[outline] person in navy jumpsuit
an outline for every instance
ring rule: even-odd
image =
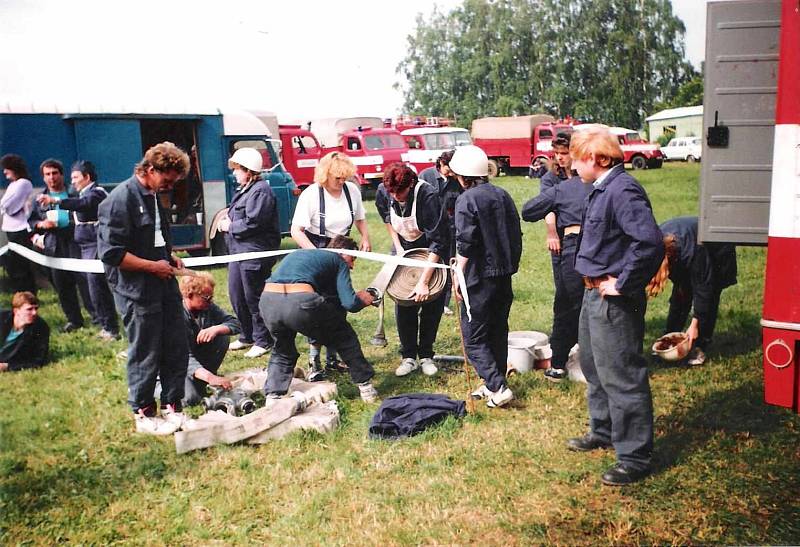
[[[392,238],[397,255],[408,249],[428,249],[428,262],[438,262],[449,253],[449,221],[439,199],[438,188],[424,182],[420,182],[412,169],[403,163],[395,162],[388,167],[384,174],[383,182],[376,197],[376,207]],[[433,359],[433,348],[443,311],[442,292],[431,299],[428,285],[434,268],[424,268],[413,292],[414,305],[396,303],[395,311],[402,360],[395,372],[397,376],[404,376],[421,367],[424,374],[430,376],[436,374],[437,368]]]
[[[80,250],[74,239],[74,224],[68,212],[60,208],[59,201],[70,197],[64,182],[64,168],[61,162],[51,158],[42,162],[40,169],[47,188],[37,198],[30,213],[29,222],[33,236],[33,244],[47,255],[60,258],[80,258]],[[68,322],[61,328],[61,332],[70,332],[84,327],[80,300],[95,322],[97,313],[93,307],[85,274],[52,268],[49,272],[52,284],[58,296],[59,303]]]
[[[550,342],[552,349],[551,368],[545,370],[545,377],[553,381],[559,381],[566,377],[566,364],[571,348],[578,342],[578,325],[584,290],[583,277],[574,270],[575,252],[586,198],[591,190],[591,186],[583,183],[577,175],[568,177],[572,173],[569,157],[569,135],[559,135],[552,144],[559,164],[541,180],[541,193],[523,206],[522,219],[531,223],[545,219],[548,223],[548,232],[552,230],[555,240],[548,234],[548,246],[550,250],[555,287],[553,306],[553,324]]]
[[[169,219],[158,198],[159,192],[169,192],[177,181],[186,177],[189,170],[189,156],[169,141],[149,148],[141,162],[136,165],[133,176],[116,187],[98,207],[97,252],[102,262],[128,337],[128,401],[134,413],[137,432],[158,435],[171,434],[182,426],[185,419],[181,405],[188,362],[188,345],[182,330],[184,315],[181,296],[175,277],[175,269],[183,268],[183,262],[172,253]],[[161,418],[155,406],[155,390],[158,377],[161,383]]]
[[[663,234],[668,262],[668,275],[673,284],[665,333],[683,331],[691,310],[692,318],[687,332],[693,342],[693,349],[686,361],[691,365],[699,365],[705,362],[705,354],[711,344],[717,318],[721,292],[726,288],[737,283],[736,247],[732,244],[722,243],[698,243],[698,217],[677,217],[664,222],[660,227]]]
[[[251,148],[241,148],[235,152],[228,163],[240,185],[229,206],[227,217],[220,223],[219,229],[225,233],[229,254],[276,250],[280,244],[280,233],[276,199],[267,180],[261,179],[262,157],[260,152]],[[230,263],[228,284],[231,303],[242,327],[239,340],[230,345],[230,349],[240,349],[253,345],[244,356],[252,358],[260,357],[272,349],[273,340],[259,312],[259,300],[265,283],[276,260],[270,257]]]
[[[71,168],[72,185],[80,194],[76,197],[69,197],[61,199],[46,195],[40,197],[40,203],[47,205],[57,202],[63,210],[72,211],[75,223],[74,234],[75,241],[80,248],[82,259],[92,260],[97,259],[97,238],[98,206],[109,194],[97,184],[97,175],[94,165],[88,161],[76,161]],[[104,274],[96,273],[86,274],[91,302],[102,328],[97,337],[107,341],[119,338],[119,328],[113,298]]]
[[[458,268],[464,273],[471,317],[467,313],[466,307],[462,305],[460,311],[462,335],[468,359],[475,367],[484,384],[471,395],[477,399],[486,399],[489,408],[502,407],[515,398],[506,383],[508,348],[508,317],[513,299],[512,276],[518,270],[522,249],[522,240],[519,215],[511,196],[504,190],[490,183],[488,179],[488,158],[480,148],[471,145],[458,147],[449,165],[465,191],[456,199],[455,210],[456,238]],[[460,290],[456,288],[456,297],[461,299]]]
[[[646,304],[645,287],[658,269],[664,255],[662,235],[656,223],[646,191],[623,169],[623,154],[617,139],[605,129],[591,128],[573,133],[570,149],[572,164],[584,183],[593,185],[584,212],[574,268],[585,277],[585,289],[579,324],[580,365],[588,384],[587,395],[591,429],[584,436],[568,440],[568,449],[586,451],[614,446],[618,463],[601,475],[605,485],[625,485],[641,480],[650,472],[653,444],[653,408],[646,363],[642,353]]]
[[[455,151],[449,150],[444,152],[437,158],[435,166],[425,169],[419,173],[419,180],[430,184],[437,188],[442,207],[446,211],[449,229],[450,241],[447,256],[441,257],[443,263],[447,263],[455,256],[456,252],[454,215],[455,211],[455,201],[463,190],[449,167],[449,163]],[[448,315],[452,315],[449,305],[453,280],[448,276],[442,301],[444,313]]]

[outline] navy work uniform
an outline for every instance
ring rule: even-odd
[[[37,222],[47,220],[47,210],[34,201],[29,220],[32,232],[43,235],[44,253],[49,256],[61,258],[81,258],[81,251],[74,239],[74,225],[68,212],[62,209],[58,203],[51,205],[47,209],[57,211],[58,217],[55,228],[44,230],[35,227]],[[84,325],[79,298],[79,293],[84,306],[94,321],[96,312],[93,306],[85,274],[66,270],[50,269],[50,278],[58,297],[61,308],[68,322],[78,329]],[[44,194],[60,200],[65,200],[70,196],[66,191],[55,193],[45,187]]]
[[[441,257],[443,263],[447,264],[451,258],[455,257],[456,251],[455,224],[454,218],[455,210],[455,202],[458,197],[463,191],[463,189],[455,177],[446,177],[441,174],[435,166],[423,170],[419,175],[419,180],[427,182],[437,189],[442,207],[445,212],[448,223],[450,242],[448,248],[448,254]],[[450,299],[452,284],[452,278],[448,274],[442,302],[444,306],[448,306]]]
[[[187,372],[185,384],[183,406],[198,404],[206,394],[207,383],[195,377],[195,372],[202,368],[216,375],[228,350],[230,335],[235,335],[240,332],[240,325],[238,320],[215,304],[211,303],[207,309],[194,313],[183,307],[185,329],[189,351]],[[229,335],[219,335],[207,343],[197,343],[197,337],[199,332],[204,329],[224,324],[230,331]]]
[[[580,225],[587,196],[591,193],[592,186],[583,183],[579,177],[575,176],[548,188],[542,178],[542,190],[538,196],[528,201],[522,208],[522,219],[529,222],[540,221],[551,212],[556,214],[556,229],[560,239],[560,253],[551,252],[551,258],[555,287],[555,293],[553,305],[553,327],[550,341],[553,353],[551,366],[555,369],[564,369],[571,349],[578,340],[578,325],[584,290],[583,276],[574,270],[574,263]]]
[[[134,411],[153,409],[156,380],[160,376],[162,405],[171,404],[179,405],[183,397],[188,356],[187,337],[175,329],[184,322],[182,299],[175,278],[162,279],[144,272],[120,269],[119,265],[127,253],[150,261],[171,260],[172,251],[168,216],[162,208],[157,195],[145,188],[134,175],[117,186],[99,206],[97,231],[98,255],[102,262],[128,337],[128,356],[127,371],[129,390],[128,401]]]
[[[658,269],[664,255],[662,235],[655,221],[647,194],[635,179],[625,172],[621,164],[605,172],[594,184],[586,205],[579,238],[575,269],[587,278],[579,326],[580,364],[588,384],[587,398],[590,417],[590,435],[599,443],[613,443],[619,463],[639,471],[649,470],[653,445],[653,407],[645,360],[642,355],[646,301],[644,288]],[[602,296],[597,288],[607,275],[617,278],[615,287],[621,296]]]
[[[507,367],[508,347],[508,317],[513,300],[512,275],[517,272],[522,250],[521,231],[518,211],[508,192],[484,180],[457,197],[455,210],[456,240],[458,254],[469,259],[464,273],[472,316],[471,322],[467,317],[465,307],[461,306],[461,325],[467,356],[490,391],[497,392],[506,386],[505,376]]]
[[[666,333],[683,331],[690,311],[698,321],[698,337],[693,344],[705,351],[710,346],[715,327],[722,290],[737,283],[736,249],[734,245],[721,243],[698,243],[698,217],[678,217],[665,222],[659,227],[664,235],[672,234],[676,235],[677,255],[674,261],[670,261],[669,277],[673,284],[667,321]]]
[[[319,249],[299,249],[285,257],[268,281],[261,297],[260,308],[266,324],[275,340],[275,345],[269,360],[269,373],[264,389],[265,394],[284,395],[288,391],[299,354],[296,349],[295,338],[298,332],[316,340],[327,346],[335,346],[342,359],[348,366],[352,381],[357,384],[369,381],[374,375],[373,367],[365,358],[356,334],[346,319],[346,311],[357,312],[364,307],[363,302],[358,298],[353,289],[348,265],[341,256],[333,252]]]
[[[229,207],[228,216],[231,222],[225,238],[230,254],[275,250],[279,247],[281,238],[276,199],[267,180],[257,179],[238,191],[234,196]],[[259,313],[259,300],[265,281],[270,275],[275,258],[262,258],[230,263],[228,284],[230,301],[241,325],[240,341],[267,349],[273,346],[273,341]]]
[[[437,187],[419,180],[408,194],[407,201],[402,204],[391,197],[385,187],[381,184],[376,195],[376,207],[385,224],[390,224],[399,237],[400,242],[404,250],[415,249],[426,249],[442,258],[447,258],[449,251],[449,229],[447,216],[441,205]],[[400,351],[403,359],[433,358],[433,347],[443,312],[442,294],[422,304],[403,305],[395,304],[395,310],[398,334],[400,341]]]
[[[80,249],[80,258],[93,260],[97,258],[97,239],[98,205],[107,198],[108,193],[93,181],[81,191],[78,197],[70,197],[61,200],[60,205],[61,209],[73,211],[74,229],[74,238]],[[119,329],[117,316],[112,295],[104,274],[90,274],[86,274],[91,301],[102,328],[114,335],[118,334]]]

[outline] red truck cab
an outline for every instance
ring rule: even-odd
[[[281,157],[285,167],[293,177],[296,185],[301,191],[314,182],[314,171],[323,155],[323,149],[313,134],[299,125],[288,125],[280,124],[279,129],[281,144]]]
[[[323,155],[333,151],[343,152],[351,158],[357,169],[356,178],[363,191],[376,188],[382,182],[385,169],[391,163],[404,161],[404,156],[409,150],[398,130],[384,127],[382,118],[372,117],[361,117],[359,118],[329,118],[310,121],[309,128],[321,145]]]
[[[403,130],[401,134],[410,151],[403,157],[405,161],[413,166],[418,172],[435,165],[436,159],[444,152],[460,146],[473,144],[468,131],[463,128],[445,126],[445,127],[416,126],[412,128]]]

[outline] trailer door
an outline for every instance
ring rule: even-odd
[[[133,166],[142,159],[142,143],[140,125],[139,120],[117,119],[88,119],[74,118],[74,125],[77,154],[78,158],[92,161],[96,166],[100,183],[104,184],[121,182],[132,176]]]
[[[775,102],[780,22],[780,0],[712,1],[708,5],[703,123],[705,132],[700,191],[699,238],[700,242],[727,242],[743,244],[767,244],[775,114]]]

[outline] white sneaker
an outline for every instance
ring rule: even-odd
[[[478,400],[488,399],[494,394],[485,386],[487,385],[483,384],[481,386],[471,393],[471,399]]]
[[[173,424],[177,426],[177,430],[182,429],[185,423],[188,419],[186,415],[182,412],[176,412],[174,405],[168,404],[161,412],[162,418],[168,422]]]
[[[706,356],[702,349],[698,348],[694,348],[689,355],[687,362],[688,365],[693,366],[703,365],[706,360]]]
[[[178,428],[175,424],[160,417],[150,417],[146,416],[141,412],[135,416],[135,422],[136,432],[139,433],[161,436],[173,434]]]
[[[396,376],[400,377],[408,375],[419,367],[419,365],[415,359],[411,358],[404,358],[401,363],[398,367],[395,372]]]
[[[115,341],[119,339],[119,335],[105,329],[101,329],[97,334],[97,338],[98,338],[105,342],[111,342]]]
[[[244,357],[249,358],[257,358],[262,356],[268,353],[270,349],[265,348],[255,345],[253,345],[245,354],[244,352]]]
[[[243,341],[237,339],[237,340],[229,344],[229,350],[234,351],[245,349],[253,345],[251,344],[253,343],[249,343],[241,342]]]
[[[376,402],[380,395],[370,381],[362,383],[357,384],[359,389],[361,399],[365,402],[370,403]]]
[[[455,313],[447,306],[446,305],[443,309],[443,314],[449,316],[451,316]]]
[[[433,358],[422,358],[420,361],[421,368],[423,373],[427,376],[431,376],[435,375],[438,371],[438,369]]]
[[[492,408],[496,408],[504,406],[513,400],[514,398],[513,392],[507,387],[504,386],[496,392],[494,392],[487,402],[487,407]]]

